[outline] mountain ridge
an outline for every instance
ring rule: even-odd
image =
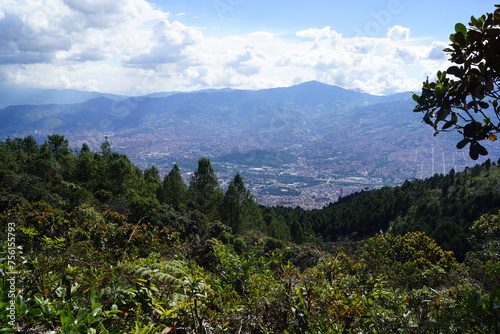
[[[95,97],[83,102],[66,104],[14,105],[0,109],[0,120],[4,121],[0,127],[0,133],[19,132],[15,124],[21,124],[24,130],[52,130],[65,131],[76,128],[83,129],[94,128],[104,121],[114,123],[114,129],[127,129],[150,125],[152,117],[155,124],[166,124],[170,121],[192,121],[196,118],[212,119],[224,124],[244,121],[262,123],[262,118],[269,117],[291,118],[304,117],[307,112],[329,111],[344,111],[356,107],[388,101],[397,101],[402,95],[382,97],[348,90],[336,86],[312,81],[293,86],[260,90],[221,90],[180,93],[162,97],[139,96],[120,99],[110,98],[104,95]],[[51,123],[50,118],[59,120]]]

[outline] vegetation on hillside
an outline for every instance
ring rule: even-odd
[[[98,152],[92,152],[86,144],[74,153],[65,137],[51,134],[41,146],[31,137],[0,141],[0,295],[0,331],[26,333],[415,333],[494,333],[500,331],[500,236],[499,165],[490,162],[456,173],[407,182],[401,186],[351,195],[321,210],[306,211],[299,208],[259,207],[245,186],[243,176],[237,173],[227,189],[222,189],[208,158],[201,158],[188,183],[183,180],[178,165],[162,178],[155,166],[142,171],[132,164],[127,156],[114,151],[106,140]]]

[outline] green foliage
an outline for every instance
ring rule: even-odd
[[[50,143],[39,146],[28,137],[0,142],[0,332],[95,333],[429,333],[498,332],[500,299],[498,256],[499,204],[498,191],[499,167],[491,162],[449,175],[436,175],[428,180],[407,182],[400,187],[388,188],[352,195],[322,210],[305,211],[299,208],[259,208],[245,186],[241,175],[236,174],[224,196],[208,159],[202,159],[189,187],[189,198],[184,197],[187,191],[177,166],[161,182],[158,170],[152,167],[143,173],[124,156],[111,150],[106,140],[99,153],[92,153],[86,144],[77,153],[66,152],[64,138],[51,137]],[[465,261],[460,265],[452,254],[440,247],[455,244],[463,251]],[[8,324],[11,302],[16,310],[16,324]],[[12,271],[15,278],[15,290],[11,288]]]
[[[197,210],[211,218],[218,218],[218,209],[223,197],[223,193],[219,184],[217,176],[208,158],[200,158],[198,161],[198,166],[191,177],[189,187],[189,193],[192,203]]]
[[[240,233],[251,230],[264,232],[265,230],[261,214],[257,203],[254,199],[249,190],[245,187],[243,179],[239,173],[237,173],[229,185],[224,197],[221,207],[221,217],[223,222],[232,228],[234,233]]]
[[[381,275],[385,275],[399,287],[407,287],[420,288],[424,286],[438,289],[443,282],[446,275],[452,270],[457,270],[458,264],[453,256],[451,252],[445,252],[438,246],[434,240],[430,238],[422,232],[411,232],[402,236],[389,234],[381,234],[364,241],[362,246],[363,252],[360,260],[371,266],[370,271]]]
[[[486,214],[481,216],[471,227],[471,235],[469,239],[473,248],[472,252],[467,253],[466,262],[471,269],[471,275],[486,289],[490,291],[497,291],[500,295],[500,212],[493,214]]]
[[[461,149],[469,144],[469,154],[472,159],[477,160],[480,155],[488,155],[487,149],[478,142],[485,140],[496,141],[498,132],[500,132],[500,116],[498,87],[500,78],[500,44],[499,39],[500,7],[493,13],[488,13],[478,18],[472,17],[468,27],[460,23],[455,26],[455,32],[450,35],[450,47],[445,49],[454,65],[443,71],[438,71],[436,81],[431,82],[427,79],[423,84],[421,96],[414,94],[413,99],[418,103],[413,111],[425,113],[423,118],[424,122],[432,126],[437,134],[443,132],[456,131],[462,135],[463,139],[458,142],[457,148]]]
[[[187,192],[187,187],[182,178],[179,167],[176,163],[171,170],[164,178],[160,188],[159,197],[160,201],[167,204],[171,205],[175,208],[180,208],[181,204],[185,204],[186,200]]]
[[[272,208],[277,217],[282,218],[289,226],[292,239],[296,242],[317,242],[324,243],[337,242],[345,237],[355,240],[361,240],[383,231],[389,231],[394,234],[404,234],[408,232],[422,231],[437,241],[445,250],[452,250],[459,260],[463,261],[466,252],[471,250],[468,240],[470,225],[482,214],[495,212],[499,209],[500,195],[498,189],[500,181],[500,167],[488,160],[484,163],[467,169],[463,172],[457,173],[453,170],[447,175],[437,174],[425,180],[406,181],[399,187],[386,187],[376,190],[359,192],[342,198],[321,210],[304,210],[300,208],[286,208],[280,207]],[[264,212],[271,210],[266,208]]]

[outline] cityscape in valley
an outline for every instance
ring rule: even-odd
[[[297,86],[257,91],[235,91],[229,90],[176,94],[159,98],[112,99],[100,97],[77,103],[10,106],[0,110],[0,119],[6,120],[0,132],[6,137],[21,137],[32,133],[42,143],[52,132],[64,135],[76,151],[84,142],[96,151],[106,139],[110,142],[112,149],[128,155],[134,164],[144,169],[155,165],[164,176],[177,162],[187,183],[196,166],[197,159],[204,157],[210,158],[224,189],[237,172],[241,173],[247,186],[260,204],[274,206],[302,207],[308,209],[320,208],[354,192],[402,184],[406,180],[423,179],[438,173],[445,174],[451,170],[460,171],[479,162],[470,159],[467,150],[456,150],[457,137],[450,134],[433,135],[432,129],[421,122],[421,115],[412,112],[414,104],[409,93],[390,96],[374,96],[316,82],[309,82]],[[493,146],[488,148],[493,158],[498,155]],[[15,127],[9,127],[9,119],[14,119]]]
[[[162,133],[143,133],[134,137],[124,134],[117,134],[107,137],[113,149],[127,154],[135,164],[144,169],[155,165],[163,175],[169,172],[174,163],[178,163],[186,182],[189,182],[190,174],[196,167],[196,161],[193,157],[210,157],[224,189],[238,171],[242,174],[245,183],[259,203],[263,205],[299,206],[308,209],[321,208],[343,196],[356,192],[401,184],[406,180],[423,179],[438,173],[446,174],[452,169],[459,171],[476,163],[469,158],[467,152],[451,149],[452,141],[436,142],[429,147],[403,148],[390,152],[380,152],[384,155],[375,159],[376,152],[350,147],[353,152],[344,149],[334,150],[330,142],[317,143],[290,148],[279,147],[287,151],[266,151],[252,150],[240,155],[240,159],[223,159],[231,157],[216,152],[227,152],[227,142],[211,142],[204,139],[205,148],[199,149],[197,140],[183,141],[166,131]],[[96,134],[76,134],[65,133],[72,143],[90,142],[97,149],[105,138]],[[280,154],[293,161],[281,164],[270,161],[262,161],[262,156],[272,156]]]

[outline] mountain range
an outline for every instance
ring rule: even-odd
[[[290,87],[259,90],[225,90],[203,91],[191,93],[175,93],[153,94],[148,96],[132,97],[67,90],[60,91],[50,90],[36,90],[30,98],[26,97],[27,101],[44,101],[51,100],[60,102],[50,104],[40,103],[27,103],[5,107],[0,112],[0,133],[40,130],[61,131],[87,130],[102,127],[103,122],[107,124],[112,123],[112,131],[134,129],[146,126],[167,126],[177,122],[215,122],[226,125],[245,123],[261,127],[271,119],[279,118],[288,119],[307,119],[320,118],[333,112],[338,115],[355,107],[398,101],[408,97],[408,93],[388,96],[375,96],[320,83],[314,81]],[[12,94],[6,94],[0,102],[6,104],[13,99]],[[21,96],[29,95],[29,90],[24,90]]]
[[[174,162],[191,169],[198,157],[205,156],[212,158],[222,178],[230,179],[235,170],[243,171],[257,196],[264,187],[277,187],[271,191],[266,188],[264,193],[283,194],[294,194],[294,198],[277,204],[301,204],[303,192],[316,201],[319,196],[327,201],[354,190],[397,184],[407,179],[428,177],[436,173],[446,173],[452,168],[459,170],[472,163],[464,152],[454,149],[458,138],[451,133],[434,137],[430,127],[422,123],[420,115],[412,112],[414,105],[409,92],[383,96],[377,96],[312,81],[293,86],[259,90],[237,90],[229,89],[198,91],[186,93],[175,92],[159,93],[136,97],[72,91],[39,91],[24,103],[0,108],[0,137],[17,137],[32,134],[40,141],[49,133],[63,134],[76,149],[85,142],[97,149],[106,136],[114,148],[124,152],[142,167],[157,165],[162,173],[168,172]],[[309,185],[317,187],[322,184],[331,187],[324,192],[311,195],[305,189]],[[0,105],[7,105],[12,98],[1,96]],[[50,100],[64,103],[27,103],[34,100],[45,101]],[[498,150],[489,146],[490,156],[498,156]],[[273,169],[259,169],[267,166]],[[273,161],[265,164],[270,157]],[[280,159],[285,156],[294,158]]]

